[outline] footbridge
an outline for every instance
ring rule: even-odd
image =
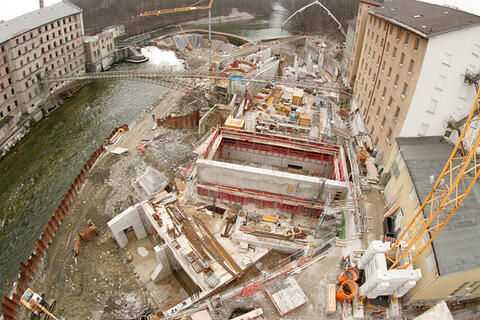
[[[191,90],[195,88],[199,82],[198,80],[217,80],[238,81],[250,83],[276,84],[301,87],[302,88],[308,88],[334,92],[342,92],[350,95],[350,93],[344,91],[345,87],[337,85],[323,85],[314,81],[295,81],[285,80],[275,77],[269,77],[255,76],[250,78],[237,75],[233,76],[218,74],[184,73],[142,72],[136,72],[108,71],[110,72],[91,73],[87,73],[79,75],[69,75],[54,77],[46,77],[40,80],[40,83],[55,83],[67,81],[92,80],[120,80],[139,81],[156,84],[176,90],[181,91]]]

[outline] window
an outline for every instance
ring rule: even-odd
[[[386,117],[384,116],[381,123],[381,127],[383,128],[385,124],[386,120]]]
[[[400,40],[401,33],[401,29],[399,27],[397,31],[397,35],[396,39],[399,40]]]
[[[435,268],[436,264],[436,262],[435,257],[433,252],[429,254],[426,259],[427,261],[428,272]]]
[[[405,55],[402,51],[400,60],[400,64],[402,67],[404,62],[405,56]]]
[[[394,81],[394,87],[397,87],[399,80],[399,74],[397,74]]]
[[[388,141],[391,137],[392,135],[392,130],[390,127],[389,129],[386,137]]]
[[[388,72],[387,77],[390,78],[392,71],[392,67],[389,67],[389,71]]]
[[[383,89],[382,95],[382,99],[386,98],[385,97],[386,91],[387,90],[385,86]]]
[[[426,110],[426,112],[430,113],[435,114],[438,104],[438,101],[434,99],[431,99],[431,100]]]
[[[381,84],[381,80],[378,80],[377,89],[378,90]]]
[[[394,121],[397,121],[400,111],[400,107],[398,106],[397,106],[394,116]]]
[[[420,136],[425,136],[427,133],[429,126],[428,124],[424,123],[422,123],[419,128],[417,135]]]
[[[442,61],[442,64],[449,67],[451,63],[451,61],[452,55],[448,53],[445,53]]]
[[[381,71],[384,72],[386,64],[386,61],[383,61]]]
[[[408,72],[411,73],[412,73],[414,66],[414,61],[412,58],[410,61]]]
[[[418,36],[415,40],[414,49],[416,52],[419,48],[420,38],[419,40]]]
[[[443,91],[444,86],[446,81],[446,77],[442,75],[439,75],[435,84],[434,88],[440,91]]]
[[[408,43],[410,34],[407,32],[406,31],[405,42],[404,42],[407,46]]]
[[[389,41],[386,45],[386,53],[388,54],[390,48],[390,44]]]
[[[377,65],[378,67],[380,60],[380,53],[377,58],[376,66]]]
[[[391,96],[390,96],[388,101],[387,108],[387,109],[391,109],[390,108],[392,105],[393,101],[393,97]]]
[[[476,44],[474,44],[473,51],[472,50],[472,55],[476,56],[474,57],[479,57],[480,55],[480,45]],[[3,51],[3,48],[2,49]]]
[[[377,109],[376,115],[378,119],[378,117],[379,116],[381,109],[380,105]]]
[[[402,91],[402,97],[405,97],[408,87],[407,83],[404,83],[404,85]]]
[[[392,58],[395,58],[397,53],[397,49],[398,48],[394,47],[392,55]]]
[[[376,37],[375,44],[377,44],[379,39],[379,35],[377,33]]]

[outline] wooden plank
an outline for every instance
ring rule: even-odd
[[[328,285],[327,295],[326,312],[327,315],[334,314],[336,311],[336,285],[331,283]]]

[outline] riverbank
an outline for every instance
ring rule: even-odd
[[[129,130],[116,145],[128,149],[127,154],[119,155],[107,153],[99,159],[91,171],[74,202],[47,251],[47,255],[40,265],[36,276],[30,286],[39,292],[45,293],[48,298],[57,300],[56,314],[73,319],[134,318],[146,307],[172,307],[174,302],[181,301],[188,296],[185,291],[175,285],[176,281],[173,276],[160,284],[164,289],[164,296],[153,298],[144,288],[131,264],[132,256],[127,250],[118,248],[106,223],[114,216],[142,198],[136,191],[133,181],[149,167],[153,167],[164,172],[168,177],[173,178],[176,167],[191,160],[191,144],[199,138],[195,130],[176,130],[162,127],[152,130],[153,124],[151,114],[161,117],[165,116],[184,102],[178,92],[170,91],[158,104],[129,126]],[[82,246],[81,252],[76,258],[72,251],[76,235],[86,229],[84,223],[91,219],[100,232],[98,237]],[[135,147],[145,136],[153,136],[153,139],[142,156]]]

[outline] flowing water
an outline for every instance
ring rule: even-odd
[[[0,161],[0,296],[4,294],[18,272],[20,261],[25,261],[34,248],[34,241],[42,232],[48,219],[57,207],[74,178],[90,155],[113,129],[120,125],[129,123],[142,116],[159,101],[167,89],[148,83],[121,81],[94,82],[81,89],[48,117],[32,128],[31,132],[4,158]],[[256,41],[265,38],[273,38],[291,35],[281,29],[281,22],[286,19],[286,10],[275,3],[270,19],[254,19],[213,25],[213,30],[234,33]],[[184,68],[183,62],[177,59],[173,52],[163,51],[155,47],[142,48],[142,53],[151,59],[147,63],[136,65],[121,63],[112,67],[111,71],[130,70],[169,71],[181,72]]]

